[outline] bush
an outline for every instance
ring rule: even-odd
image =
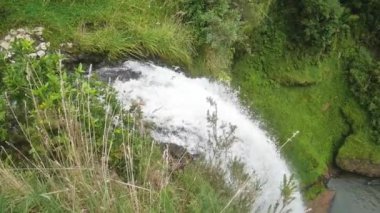
[[[234,52],[234,45],[244,37],[241,30],[241,17],[237,8],[232,6],[231,0],[217,0],[213,1],[205,0],[182,0],[180,4],[180,9],[184,14],[183,18],[185,22],[194,27],[197,35],[197,45],[199,50],[200,56],[204,58],[201,62],[210,73],[214,73],[222,71],[228,71],[231,65]]]
[[[376,0],[341,0],[343,5],[350,9],[350,18],[356,21],[352,22],[351,21],[351,25],[354,30],[353,33],[355,36],[366,44],[370,46],[375,45],[379,47],[380,43],[380,1]]]
[[[337,0],[309,0],[293,1],[291,0],[283,5],[287,8],[288,18],[291,19],[295,28],[295,32],[289,32],[294,35],[289,35],[297,42],[311,49],[312,53],[316,53],[318,54],[325,53],[331,50],[334,42],[340,33],[347,28],[341,21],[341,17],[343,13],[343,9]]]
[[[347,57],[345,67],[347,71],[348,75],[348,79],[350,84],[351,90],[358,99],[360,103],[367,111],[370,115],[370,123],[372,127],[372,132],[378,143],[380,144],[380,63],[375,61],[366,49],[362,48],[357,48],[351,55]]]

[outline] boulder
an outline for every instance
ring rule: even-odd
[[[349,136],[344,144],[340,149],[336,158],[336,164],[343,170],[351,172],[356,173],[370,177],[380,177],[380,145],[373,143],[370,139],[366,137],[367,134],[360,132]]]
[[[132,79],[138,79],[141,75],[141,73],[137,72],[135,72],[127,68],[103,68],[97,71],[96,71],[101,79],[102,80],[107,82],[109,81],[113,82],[117,79],[123,81],[128,81]]]
[[[363,175],[370,177],[380,177],[380,164],[376,163],[372,163],[370,160],[364,159],[357,159],[341,158],[337,158],[336,162],[339,167],[346,171]]]

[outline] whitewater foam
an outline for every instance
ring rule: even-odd
[[[274,204],[280,197],[280,190],[284,174],[290,176],[291,172],[280,155],[275,144],[264,130],[260,128],[259,122],[251,119],[248,113],[240,104],[236,93],[226,86],[216,82],[212,82],[205,78],[190,78],[169,68],[158,66],[151,63],[146,63],[135,61],[127,61],[116,70],[123,69],[127,72],[133,72],[138,74],[139,78],[116,80],[113,85],[117,92],[119,100],[127,109],[135,99],[140,101],[143,113],[144,119],[167,131],[152,131],[152,137],[157,141],[167,143],[175,143],[184,147],[194,153],[202,151],[200,147],[205,147],[209,136],[208,129],[207,112],[210,108],[210,104],[206,99],[211,98],[218,106],[218,120],[238,126],[235,133],[239,140],[229,148],[227,162],[237,156],[245,165],[245,169],[250,173],[255,173],[257,179],[265,181],[260,196],[254,204],[253,211],[261,212],[267,209],[270,204]],[[300,192],[296,191],[294,200],[289,207],[295,212],[305,212]],[[113,69],[104,68],[109,71]]]

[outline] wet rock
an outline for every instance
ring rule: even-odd
[[[102,68],[96,72],[103,81],[109,81],[113,82],[117,79],[123,81],[128,81],[132,79],[138,79],[141,75],[141,73],[130,70],[125,68]]]
[[[370,160],[361,159],[357,159],[341,158],[338,157],[336,160],[337,165],[344,170],[347,171],[363,175],[370,177],[380,177],[380,164],[371,162]]]
[[[73,68],[77,66],[79,64],[93,64],[95,68],[96,67],[103,67],[98,65],[103,63],[105,60],[105,56],[102,54],[89,54],[81,53],[83,54],[78,54],[74,52],[71,49],[67,48],[67,43],[62,46],[64,47],[61,46],[62,53],[66,55],[67,57],[64,61],[65,66],[69,68]]]
[[[187,152],[187,150],[183,147],[179,145],[172,143],[163,143],[159,145],[164,149],[166,149],[168,150],[170,155],[175,158],[178,159],[179,159],[186,155],[187,157],[191,156],[191,154]]]

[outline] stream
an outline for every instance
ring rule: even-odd
[[[380,213],[380,180],[371,180],[367,178],[354,175],[343,175],[338,178],[334,178],[329,181],[328,186],[330,190],[335,190],[336,194],[331,207],[331,213]]]

